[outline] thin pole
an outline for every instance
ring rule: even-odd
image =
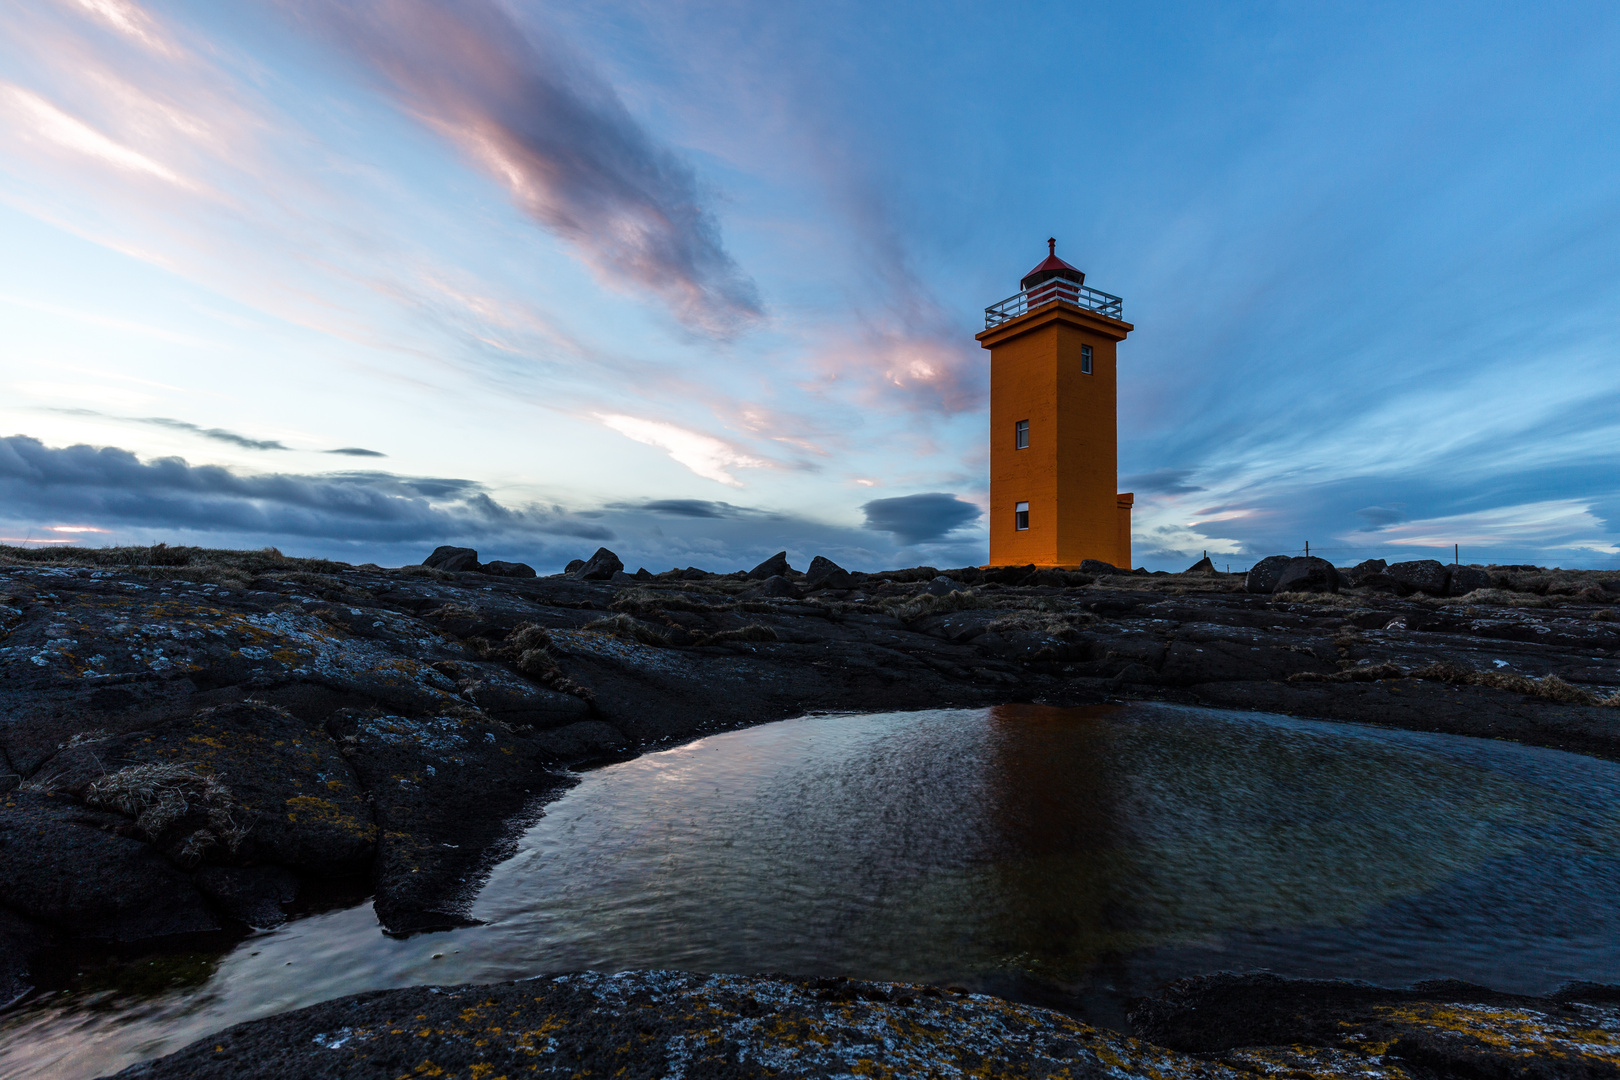
[[[1305,543],[1305,553],[1306,557],[1309,557],[1309,543],[1308,539]]]
[[[1454,544],[1454,565],[1458,565],[1460,562],[1460,555],[1459,557],[1460,548],[1460,544]]]

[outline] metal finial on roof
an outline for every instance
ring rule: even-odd
[[[1049,238],[1048,242],[1049,246],[1049,256],[1055,255],[1055,238]]]

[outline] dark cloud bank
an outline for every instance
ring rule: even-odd
[[[977,509],[943,493],[868,502],[868,529],[853,529],[717,501],[673,499],[615,503],[595,510],[571,511],[551,505],[504,506],[476,481],[359,471],[318,474],[241,474],[221,466],[193,465],[178,457],[142,461],[126,449],[80,445],[53,449],[31,436],[0,437],[0,524],[9,536],[41,536],[50,525],[90,526],[108,531],[98,538],[111,543],[188,543],[228,547],[279,546],[293,553],[393,564],[419,561],[434,545],[452,543],[477,547],[489,558],[519,558],[546,572],[607,543],[634,566],[696,565],[724,571],[750,565],[784,547],[801,563],[823,553],[855,568],[873,569],[921,560],[949,566],[983,561],[983,541],[972,534],[956,539],[947,535],[978,517]]]

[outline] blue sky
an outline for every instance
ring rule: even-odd
[[[857,568],[984,560],[986,358],[971,336],[1054,237],[1091,284],[1122,296],[1136,331],[1120,351],[1121,490],[1136,490],[1136,562],[1176,570],[1208,552],[1234,567],[1305,544],[1342,562],[1436,556],[1458,542],[1465,560],[1620,566],[1620,12],[1611,5],[1150,5],[1125,6],[531,4],[490,0],[292,0],[258,3],[25,0],[0,8],[0,533],[28,541],[201,543],[401,564],[447,542],[553,569],[606,543],[633,565],[736,568],[786,547],[797,566],[820,553]]]

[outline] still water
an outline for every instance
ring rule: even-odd
[[[490,981],[582,968],[672,967],[703,971],[766,971],[956,982],[1120,1025],[1123,1000],[1183,974],[1264,967],[1287,974],[1403,983],[1449,975],[1512,990],[1545,991],[1571,978],[1620,981],[1620,765],[1497,742],[1151,704],[1067,709],[1034,706],[809,717],[733,732],[590,772],[527,833],[517,854],[495,871],[473,910],[484,925],[397,941],[380,933],[369,905],[303,918],[216,957],[193,958],[190,984],[143,993],[82,988],[0,1017],[0,1077],[93,1077],[172,1050],[224,1026],[361,990],[426,983]]]

